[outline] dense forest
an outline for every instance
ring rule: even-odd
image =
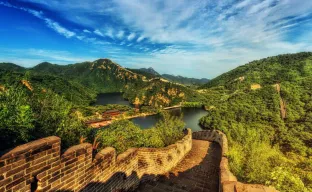
[[[147,110],[157,109],[182,103],[183,107],[205,107],[209,115],[200,119],[200,124],[206,129],[217,129],[222,131],[228,136],[230,147],[228,155],[231,170],[242,182],[259,183],[273,186],[281,191],[298,192],[312,191],[312,53],[300,53],[275,56],[248,63],[221,75],[196,89],[183,85],[165,80],[161,77],[135,70],[126,69],[107,59],[100,59],[93,62],[86,62],[63,66],[49,63],[42,63],[32,68],[24,68],[11,63],[0,63],[0,138],[3,143],[0,147],[0,151],[32,140],[51,135],[56,135],[62,138],[62,147],[67,147],[85,140],[98,144],[99,148],[110,146],[115,147],[119,153],[130,147],[160,147],[168,145],[182,137],[183,122],[179,119],[173,118],[163,113],[163,119],[152,130],[142,130],[136,125],[126,120],[114,122],[109,129],[100,130],[96,135],[84,124],[85,116],[94,115],[110,109],[118,109],[122,111],[135,112],[131,107],[114,105],[96,106],[91,105],[98,93],[113,92],[121,92],[132,104],[136,104]],[[121,136],[123,140],[116,139],[116,135]]]
[[[148,68],[134,69],[126,68],[129,70],[135,73],[140,74],[148,78],[148,79],[161,78],[162,78],[171,82],[188,86],[193,86],[191,87],[203,85],[209,81],[209,79],[203,78],[200,79],[196,78],[191,78],[185,77],[178,75],[177,76],[168,74],[163,74],[161,75],[156,71],[152,68]]]
[[[312,191],[312,128],[312,53],[297,53],[277,56],[255,61],[239,67],[214,79],[202,86],[200,92],[206,95],[207,99],[206,107],[208,110],[208,115],[200,120],[201,124],[208,129],[218,129],[226,133],[229,139],[230,145],[229,155],[231,169],[240,181],[256,183],[256,182],[274,186],[281,191]]]
[[[63,148],[78,143],[81,138],[89,138],[90,143],[94,138],[88,137],[90,131],[83,122],[100,115],[104,111],[112,109],[118,109],[126,112],[130,114],[135,113],[135,110],[129,107],[120,105],[96,106],[91,105],[95,100],[98,93],[113,92],[124,92],[124,97],[134,104],[140,104],[142,112],[154,112],[163,107],[178,104],[183,101],[191,101],[198,98],[205,99],[205,98],[192,89],[158,79],[150,80],[143,75],[132,72],[107,59],[100,59],[93,62],[86,62],[69,65],[58,65],[45,62],[38,65],[32,68],[24,68],[11,63],[0,63],[0,128],[2,133],[0,137],[4,144],[0,146],[0,151],[32,140],[51,135],[61,136]]]

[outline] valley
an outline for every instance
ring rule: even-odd
[[[281,55],[250,62],[208,81],[204,84],[186,83],[166,78],[153,70],[127,69],[108,59],[104,59],[68,65],[58,65],[45,62],[31,68],[26,68],[10,63],[0,63],[0,98],[1,110],[0,114],[1,140],[6,142],[0,150],[5,150],[32,140],[52,135],[56,135],[62,138],[62,146],[67,147],[85,141],[93,142],[100,149],[112,145],[119,154],[132,147],[165,147],[182,138],[182,130],[189,127],[194,131],[199,131],[204,129],[219,130],[225,133],[229,142],[229,150],[228,154],[230,169],[240,181],[274,186],[281,191],[290,189],[294,191],[310,190],[312,186],[312,163],[311,159],[312,151],[312,104],[312,53],[304,52],[302,53]],[[93,122],[97,127],[110,126],[98,129],[95,135],[87,122]],[[103,116],[108,111],[116,112],[117,116]],[[164,110],[168,108],[181,105],[181,108]]]

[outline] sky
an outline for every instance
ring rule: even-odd
[[[157,72],[200,78],[213,78],[236,67],[257,59],[287,53],[294,53],[304,51],[312,51],[312,0],[87,0],[0,0],[0,62],[12,62],[27,67],[31,67],[43,61],[59,64],[69,64],[86,61],[91,61],[101,58],[108,58],[125,67],[134,68],[153,67]]]

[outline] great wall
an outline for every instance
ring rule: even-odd
[[[245,184],[238,182],[235,176],[230,172],[226,155],[228,150],[227,138],[221,131],[201,131],[192,133],[189,128],[183,139],[171,145],[164,148],[132,148],[117,156],[114,148],[108,147],[103,149],[96,154],[93,154],[92,144],[86,143],[80,144],[69,148],[61,154],[60,138],[53,136],[37,140],[17,147],[1,156],[0,161],[0,192],[23,191],[110,191],[114,192],[121,191],[193,191],[246,192],[273,192],[277,190],[260,185]],[[159,184],[162,177],[170,177],[173,171],[176,176],[185,172],[186,177],[192,176],[186,180],[191,180],[201,174],[201,179],[193,180],[189,186],[185,185],[178,189],[174,182],[181,179],[179,177],[169,180],[167,185]],[[218,164],[214,166],[209,163],[211,159],[219,159]],[[213,175],[205,175],[208,168],[213,168]],[[214,148],[219,149],[220,153],[215,153]],[[156,187],[157,190],[153,190],[152,186]]]

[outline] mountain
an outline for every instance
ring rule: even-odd
[[[160,74],[151,67],[147,68],[141,68],[138,70],[143,71],[149,73],[156,76],[160,76]]]
[[[281,191],[310,191],[312,188],[312,163],[311,159],[312,153],[312,52],[304,52],[303,53],[279,55],[251,62],[218,76],[199,88],[199,91],[206,96],[207,100],[205,104],[208,114],[200,120],[200,124],[207,129],[217,129],[226,133],[230,146],[227,155],[229,159],[230,168],[240,181],[251,182],[256,182],[268,185],[272,185]]]
[[[296,81],[303,77],[310,76],[311,68],[310,60],[312,53],[310,52],[301,52],[303,53],[281,55],[273,57],[269,57],[261,60],[253,61],[247,64],[238,67],[213,79],[198,89],[209,88],[217,86],[223,86],[227,88],[243,87],[244,86],[253,84],[268,85],[279,83],[285,81]]]
[[[79,63],[68,65],[58,65],[47,63],[41,63],[30,70],[38,73],[42,73],[60,76],[68,80],[74,81],[79,83],[98,92],[119,92],[123,91],[125,85],[145,79],[144,75],[137,74],[131,71],[124,68],[108,59],[101,59],[91,62],[87,62]]]
[[[1,70],[12,71],[24,71],[25,69],[25,68],[15,64],[11,63],[0,63],[0,68]]]
[[[153,75],[147,72],[139,70],[131,70],[124,68],[108,59],[100,59],[92,62],[85,62],[67,65],[59,65],[46,62],[41,63],[32,68],[22,70],[17,65],[11,64],[7,64],[3,71],[7,71],[2,77],[2,82],[8,85],[13,84],[16,79],[19,81],[26,79],[32,84],[43,89],[50,89],[56,93],[63,96],[68,100],[80,105],[87,105],[94,100],[96,94],[107,92],[124,92],[124,97],[128,99],[133,103],[139,103],[142,105],[151,105],[155,107],[162,107],[179,104],[180,102],[185,101],[203,100],[206,99],[195,90],[191,89],[181,85],[171,83],[159,78],[151,78]],[[19,71],[14,71],[15,69]]]
[[[151,79],[156,78],[161,76],[156,72],[157,73],[155,73],[147,71],[148,70],[134,69],[126,68],[126,69],[135,73],[138,74],[145,76],[147,79]]]
[[[189,78],[178,75],[178,76],[166,74],[162,74],[162,77],[172,82],[178,83],[186,85],[202,85],[208,82],[209,80],[210,79],[203,78],[199,79],[195,78]]]
[[[163,78],[171,82],[186,85],[202,85],[208,82],[210,80],[205,78],[200,79],[194,78],[189,78],[178,75],[178,76],[171,75],[167,74],[163,74],[161,75],[156,71],[152,68],[151,67],[149,68],[131,69],[127,69],[135,73],[140,74],[148,78],[148,79],[159,78]]]
[[[80,105],[87,105],[91,102],[96,99],[96,93],[95,91],[76,82],[67,80],[62,77],[46,74],[34,73],[30,71],[18,66],[17,68],[15,64],[9,64],[12,66],[5,65],[9,68],[0,68],[0,87],[3,86],[5,87],[16,86],[21,82],[28,84],[30,89],[38,91],[39,90],[43,92],[50,90],[57,94],[58,94],[64,97],[75,104]],[[18,71],[13,71],[12,69],[16,69]]]

